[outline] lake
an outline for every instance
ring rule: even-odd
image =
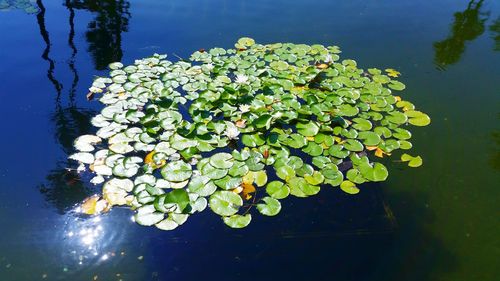
[[[0,106],[2,158],[0,162],[0,281],[53,280],[347,280],[450,280],[498,280],[500,275],[500,184],[500,1],[409,1],[352,1],[176,0],[74,0],[58,1],[0,0]],[[324,188],[314,198],[285,198],[282,212],[276,217],[256,216],[249,227],[241,230],[228,228],[212,212],[203,212],[178,229],[168,232],[135,224],[131,219],[133,212],[126,208],[116,208],[102,216],[90,218],[74,212],[75,206],[87,197],[98,192],[86,178],[67,171],[74,138],[93,131],[90,119],[102,109],[102,104],[85,98],[94,77],[106,75],[108,63],[119,61],[128,64],[154,53],[168,54],[170,59],[188,56],[197,49],[217,47],[231,48],[236,40],[245,35],[263,43],[286,42],[340,46],[342,57],[356,60],[360,68],[394,68],[402,73],[400,80],[406,84],[404,96],[433,118],[430,126],[413,130],[413,149],[425,159],[422,168],[411,169],[392,159],[383,160],[391,174],[385,182],[361,185],[359,195],[349,195],[336,188]]]

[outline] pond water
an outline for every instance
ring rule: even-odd
[[[3,148],[0,163],[0,280],[199,280],[451,280],[498,280],[500,273],[499,173],[500,167],[500,1],[421,1],[332,1],[280,0],[276,1],[174,0],[88,0],[32,1],[0,0],[0,144]],[[333,188],[323,188],[319,195],[305,199],[289,198],[283,201],[283,212],[275,218],[257,216],[250,226],[242,230],[229,229],[211,211],[198,214],[177,230],[169,232],[138,226],[130,220],[132,211],[117,208],[98,218],[85,218],[74,213],[74,205],[96,192],[86,178],[80,178],[66,171],[74,137],[91,131],[89,120],[101,107],[100,103],[86,101],[87,90],[95,75],[104,75],[107,64],[119,60],[127,64],[153,53],[162,53],[184,57],[201,48],[230,47],[241,36],[249,36],[262,43],[287,42],[341,46],[342,58],[354,58],[360,67],[397,68],[403,75],[400,79],[408,86],[403,95],[432,117],[432,125],[413,130],[414,150],[425,159],[420,169],[411,169],[390,160],[384,161],[390,172],[389,180],[378,184],[362,185],[360,194],[351,196]]]

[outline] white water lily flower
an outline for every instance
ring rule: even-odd
[[[331,55],[329,54],[328,53],[325,59],[325,63],[333,63],[333,59]]]
[[[236,126],[234,124],[227,122],[226,130],[223,135],[227,136],[230,140],[234,139],[238,139],[240,132]]]
[[[198,163],[198,159],[193,157],[189,162],[190,165],[196,165]]]
[[[236,76],[235,83],[240,84],[247,84],[248,82],[248,76],[247,76],[243,74],[237,74]]]
[[[240,105],[239,108],[239,110],[243,113],[249,112],[250,110],[250,105]]]

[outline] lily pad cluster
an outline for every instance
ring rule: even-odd
[[[79,151],[69,157],[79,162],[81,171],[88,165],[94,175],[93,184],[103,184],[99,210],[106,210],[115,205],[127,205],[136,210],[135,222],[169,231],[184,223],[190,215],[204,210],[207,206],[231,228],[247,227],[256,211],[263,215],[274,216],[281,211],[281,201],[289,196],[306,197],[317,194],[322,187],[339,187],[349,194],[359,193],[357,185],[367,182],[385,181],[388,176],[388,168],[373,159],[390,155],[399,149],[411,149],[409,125],[424,126],[430,123],[430,117],[396,94],[405,89],[405,84],[394,79],[400,74],[396,70],[360,69],[354,60],[340,60],[338,47],[287,43],[259,44],[250,38],[240,38],[233,49],[216,48],[194,52],[188,60],[168,61],[165,55],[155,55],[126,66],[119,62],[110,64],[109,77],[97,77],[89,91],[106,106],[91,121],[98,129],[95,135],[84,135],[75,140],[75,148]],[[403,159],[416,167],[416,158],[406,154]]]

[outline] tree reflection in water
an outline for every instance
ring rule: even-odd
[[[472,41],[485,32],[485,23],[488,19],[489,13],[480,11],[484,0],[477,1],[473,0],[469,2],[466,10],[462,12],[458,12],[454,14],[454,21],[452,25],[451,34],[444,40],[434,43],[435,55],[435,63],[439,69],[444,70],[447,66],[455,63],[459,61],[465,49],[465,45],[466,41]]]
[[[498,17],[489,28],[492,36],[495,42],[494,49],[496,51],[500,51],[500,17]]]
[[[68,0],[65,5],[69,8],[80,9],[86,10],[92,12],[97,13],[95,19],[88,24],[88,29],[86,33],[86,39],[89,44],[88,50],[91,54],[94,60],[95,69],[101,70],[105,69],[109,63],[121,60],[123,53],[121,48],[122,32],[128,31],[128,27],[130,15],[129,10],[130,2],[122,0]]]
[[[42,57],[48,64],[47,77],[53,86],[56,94],[55,105],[55,111],[50,117],[54,125],[55,139],[60,145],[65,154],[70,154],[74,151],[73,142],[76,137],[91,132],[92,127],[89,119],[96,114],[92,110],[81,108],[76,105],[76,95],[79,78],[75,62],[78,50],[74,42],[75,32],[75,10],[86,10],[97,13],[96,19],[89,23],[86,38],[89,44],[89,50],[94,60],[95,68],[99,70],[106,68],[109,63],[121,60],[122,55],[121,44],[121,33],[127,31],[129,15],[128,10],[130,5],[128,1],[118,0],[66,0],[64,4],[69,12],[69,24],[68,45],[71,51],[71,56],[67,63],[73,77],[67,99],[67,106],[62,103],[62,95],[63,84],[53,75],[56,63],[50,56],[51,44],[50,37],[45,24],[45,9],[42,0],[37,0],[39,11],[37,18],[40,33],[45,45]],[[45,182],[38,187],[48,203],[54,207],[59,213],[65,213],[72,209],[75,205],[93,193],[93,189],[84,183],[89,182],[80,180],[80,174],[68,168],[70,164],[67,160],[57,163],[56,168],[52,169],[46,177]]]

